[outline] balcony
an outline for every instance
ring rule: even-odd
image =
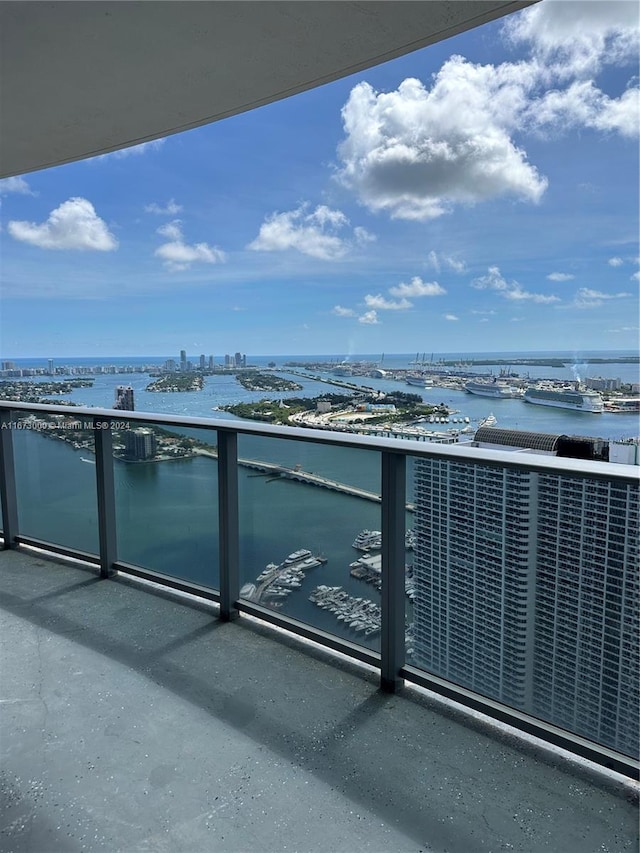
[[[478,637],[456,635],[452,627],[466,611],[453,574],[447,575],[447,590],[433,608],[420,571],[428,550],[416,543],[413,602],[405,593],[405,525],[427,520],[430,495],[415,492],[413,470],[434,460],[490,470],[516,469],[525,476],[569,474],[573,485],[606,479],[637,494],[637,473],[621,466],[449,446],[438,446],[229,422],[74,408],[2,403],[3,603],[3,763],[7,802],[2,828],[12,850],[347,850],[629,850],[635,845],[636,763],[631,749],[637,706],[624,695],[613,714],[593,715],[576,701],[592,649],[583,631],[584,654],[572,671],[563,656],[542,679],[535,653],[534,587],[507,629],[529,643],[521,683],[510,684],[508,660],[499,680],[492,670],[504,649],[472,647]],[[301,547],[327,558],[281,597],[266,598],[258,575]],[[190,457],[140,464],[123,460],[122,418],[154,431],[167,458],[171,447],[190,448]],[[353,536],[363,527],[382,530],[381,589],[349,576]],[[309,601],[310,592],[338,578],[348,599],[352,621],[339,620],[344,604],[331,611]],[[632,616],[602,624],[628,656],[637,647]],[[357,599],[372,601],[381,611],[376,631],[357,630]],[[595,707],[612,698],[598,677],[584,694]],[[437,635],[441,670],[430,672],[423,654]],[[486,685],[477,665],[468,684],[465,662],[487,660]],[[447,574],[445,547],[437,562],[424,570]],[[528,696],[520,708],[507,703],[512,695]],[[563,725],[539,712],[554,707]],[[484,589],[487,610],[494,590]]]

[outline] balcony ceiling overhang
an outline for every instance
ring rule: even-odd
[[[457,34],[529,5],[534,0],[435,0],[352,2],[348,0],[225,2],[15,2],[0,2],[0,64],[1,98],[0,177],[16,175],[120,149],[199,126],[281,99],[402,55]]]

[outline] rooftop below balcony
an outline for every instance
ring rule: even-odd
[[[633,785],[595,772],[455,710],[451,706],[408,687],[393,696],[379,692],[375,673],[246,617],[230,624],[217,621],[217,609],[122,577],[100,581],[94,571],[22,550],[0,552],[2,587],[2,805],[0,827],[4,849],[16,853],[148,851],[173,853],[215,851],[434,851],[452,853],[482,851],[629,851],[637,849],[637,815]]]

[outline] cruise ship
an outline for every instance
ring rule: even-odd
[[[482,396],[497,398],[512,398],[520,395],[518,390],[509,385],[499,382],[496,379],[492,380],[471,380],[466,383],[464,387],[470,393]]]
[[[602,413],[604,408],[603,398],[596,392],[571,389],[556,389],[541,387],[533,387],[526,390],[524,394],[524,400],[529,403],[592,413]]]
[[[422,387],[432,387],[434,384],[433,379],[420,374],[415,373],[411,374],[411,373],[406,375],[406,383],[413,386]]]

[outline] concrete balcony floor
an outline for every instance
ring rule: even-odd
[[[24,551],[0,553],[2,668],[0,687],[3,804],[0,813],[0,849],[17,853],[55,853],[99,851],[133,853],[204,853],[210,851],[353,853],[366,851],[474,853],[480,851],[589,853],[638,850],[636,786],[591,771],[476,720],[463,724],[460,713],[408,687],[393,697],[379,693],[373,673],[245,618],[229,625],[217,622],[214,609],[119,578],[101,582],[91,571]]]

